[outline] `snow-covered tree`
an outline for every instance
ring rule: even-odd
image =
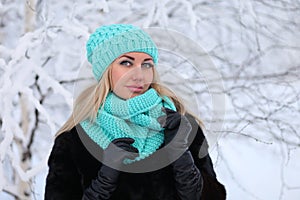
[[[206,125],[206,132],[218,177],[226,186],[229,199],[297,199],[300,195],[299,172],[300,142],[299,122],[300,114],[300,59],[300,1],[296,0],[277,1],[273,0],[218,1],[192,0],[156,0],[152,1],[118,0],[111,1],[101,0],[66,1],[52,0],[0,0],[0,148],[0,199],[43,199],[45,176],[47,172],[47,159],[53,143],[55,133],[68,117],[72,108],[74,99],[81,89],[93,80],[85,56],[85,43],[90,33],[102,24],[119,23],[130,23],[143,27],[152,34],[160,49],[160,63],[158,67],[162,75],[162,81],[179,92],[191,107],[197,104],[197,113]]]

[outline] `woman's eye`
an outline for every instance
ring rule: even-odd
[[[131,66],[133,64],[129,61],[125,60],[126,61],[121,61],[120,64],[124,66]]]
[[[147,68],[151,68],[155,66],[151,63],[144,63],[143,62],[142,67]]]

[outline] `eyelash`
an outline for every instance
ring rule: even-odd
[[[121,60],[120,65],[128,66],[128,67],[134,64],[130,61],[126,60],[123,61],[122,62]],[[151,63],[146,62],[141,64],[143,65],[141,66],[145,66],[145,68],[151,68],[155,66]]]
[[[155,66],[151,63],[143,63],[142,66],[144,65],[148,66],[144,68],[151,68]]]
[[[121,65],[129,66],[132,65],[132,62],[125,60],[123,61],[121,61],[120,64]]]

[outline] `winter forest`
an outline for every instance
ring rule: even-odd
[[[218,178],[226,187],[228,200],[296,200],[300,198],[300,74],[300,0],[208,0],[155,0],[151,1],[121,0],[66,0],[0,0],[0,163],[0,200],[12,200],[43,199],[48,157],[54,141],[56,132],[69,116],[73,105],[73,101],[83,88],[94,81],[86,58],[85,43],[90,33],[102,24],[119,23],[129,23],[142,27],[154,38],[160,51],[158,69],[161,74],[161,81],[168,85],[184,99],[188,105],[203,121],[211,155]]]

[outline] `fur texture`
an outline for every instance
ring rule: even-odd
[[[81,199],[84,189],[88,187],[93,179],[97,176],[97,173],[102,164],[89,153],[81,141],[75,127],[70,131],[62,134],[56,138],[48,163],[49,167],[49,172],[46,181],[45,199],[48,200],[77,200]],[[119,179],[119,184],[111,200],[174,200],[179,199],[176,193],[171,166],[170,165],[156,171],[144,173],[128,173],[122,172]],[[222,200],[226,199],[226,192],[224,186],[217,180],[209,154],[207,152],[207,144],[201,129],[191,120],[194,129],[196,127],[196,135],[190,147],[196,165],[199,169],[204,180],[201,200]],[[200,160],[199,155],[203,155]],[[205,152],[201,153],[200,150]]]

